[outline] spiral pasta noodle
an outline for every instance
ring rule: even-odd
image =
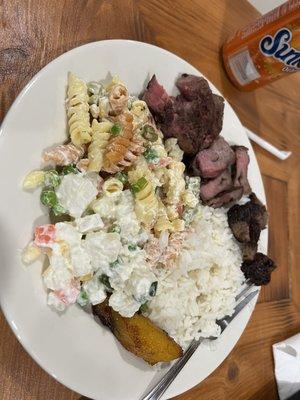
[[[83,157],[85,150],[84,146],[76,146],[72,143],[69,143],[65,145],[59,145],[49,149],[49,150],[44,151],[43,156],[43,160],[46,162],[51,162],[55,164],[55,165],[64,166],[69,164],[76,163]]]
[[[122,120],[123,122],[123,128],[121,134],[112,138],[111,138],[107,146],[104,156],[103,170],[110,173],[116,173],[133,164],[144,150],[142,143],[133,133],[132,117],[128,112]]]
[[[102,187],[103,193],[108,196],[115,196],[119,195],[122,191],[123,189],[123,185],[121,181],[115,178],[108,178],[104,183]]]
[[[109,91],[109,95],[110,113],[113,115],[118,115],[122,113],[127,106],[129,95],[128,91],[126,87],[126,86],[121,83],[117,83],[111,87]]]
[[[77,146],[79,146],[85,143],[89,143],[91,140],[91,130],[89,118],[89,109],[87,87],[86,83],[75,75],[70,72],[68,79],[68,91],[67,112],[69,131],[72,143]]]
[[[108,144],[109,139],[111,135],[110,130],[113,124],[109,121],[101,122],[99,123],[95,118],[92,123],[92,139],[90,144],[88,148],[88,157],[89,161],[88,170],[98,172],[102,169],[104,152]]]

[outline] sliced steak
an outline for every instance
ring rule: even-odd
[[[248,149],[246,147],[242,146],[232,146],[233,151],[234,149],[236,162],[235,167],[235,169],[234,186],[239,187],[237,186],[242,186],[243,188],[244,194],[247,195],[251,193],[251,189],[247,176],[248,171],[248,167],[250,160],[248,153]]]
[[[227,170],[225,170],[217,177],[208,181],[208,182],[201,185],[200,189],[200,193],[201,199],[205,202],[215,197],[220,193],[228,190],[232,188],[233,184],[230,172]]]
[[[176,84],[181,94],[175,98],[168,96],[165,90],[157,81],[155,76],[151,79],[143,96],[143,100],[147,103],[166,138],[167,137],[177,137],[179,145],[186,154],[195,155],[200,150],[209,147],[218,136],[222,128],[224,101],[221,96],[213,95],[206,80],[202,77],[193,76],[193,75],[184,74],[178,79]]]
[[[221,174],[225,170],[231,165],[235,162],[235,154],[234,152],[224,138],[220,135],[213,143],[209,149],[202,150],[197,154],[193,163],[195,171],[198,171],[199,175],[203,178],[214,178]]]
[[[163,86],[159,84],[154,74],[147,86],[146,90],[143,96],[143,99],[147,104],[150,110],[156,115],[163,115],[167,108],[172,108],[172,98],[168,95]]]
[[[218,208],[238,200],[242,197],[243,193],[243,188],[241,187],[239,188],[233,188],[226,191],[220,193],[215,197],[207,202],[207,205],[212,206],[210,207]]]
[[[200,97],[203,98],[207,98],[211,99],[211,90],[206,79],[205,78],[187,74],[182,74],[177,80],[176,85],[179,90],[181,94],[185,99],[189,101],[196,100]]]

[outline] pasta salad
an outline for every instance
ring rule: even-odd
[[[43,151],[44,168],[30,172],[25,178],[23,185],[25,190],[41,189],[40,201],[49,212],[50,223],[35,227],[33,239],[23,252],[23,262],[29,264],[45,253],[50,263],[41,276],[47,291],[47,304],[61,313],[74,303],[84,306],[100,304],[109,296],[109,305],[123,317],[131,317],[156,295],[159,274],[171,271],[195,215],[199,199],[200,177],[185,177],[185,166],[182,161],[183,151],[179,148],[176,138],[164,139],[145,102],[130,94],[126,85],[115,76],[109,83],[97,82],[85,82],[74,74],[69,73],[66,106],[69,135],[67,142]]]

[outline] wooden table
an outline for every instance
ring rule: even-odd
[[[279,161],[258,147],[254,146],[264,179],[270,218],[270,231],[269,254],[279,264],[271,284],[262,290],[260,300],[246,329],[234,350],[218,369],[209,377],[196,387],[176,398],[182,400],[211,400],[238,399],[273,400],[278,397],[273,373],[272,344],[300,331],[300,248],[299,244],[300,230],[300,167],[300,98],[299,94],[300,73],[252,93],[243,93],[236,90],[227,79],[221,65],[220,56],[220,47],[227,35],[258,17],[259,13],[244,0],[72,0],[1,0],[0,67],[1,97],[0,117],[2,119],[18,93],[40,68],[59,55],[72,48],[90,42],[110,38],[126,38],[152,43],[167,49],[185,59],[205,74],[232,104],[243,124],[280,148],[291,150],[294,154],[286,161]],[[1,315],[0,320],[0,400],[70,400],[83,398],[59,384],[42,370],[25,352]]]

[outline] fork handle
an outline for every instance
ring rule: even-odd
[[[200,344],[204,340],[201,338],[198,340],[193,340],[189,347],[187,349],[182,357],[176,361],[168,371],[157,383],[145,396],[139,400],[157,400],[161,398],[161,397],[176,377],[191,357]]]

